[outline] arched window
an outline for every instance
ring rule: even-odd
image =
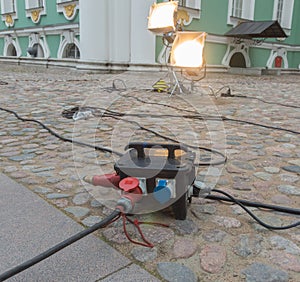
[[[80,57],[80,51],[78,47],[77,47],[75,43],[70,43],[68,44],[67,44],[64,50],[63,55],[62,57],[64,58],[68,58],[79,59]]]
[[[11,43],[12,44],[8,45],[7,50],[7,56],[17,56],[17,51],[14,45]]]
[[[232,67],[246,68],[246,62],[244,56],[241,52],[235,52],[237,53],[233,54],[230,60],[229,66]]]

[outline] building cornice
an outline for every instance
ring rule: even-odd
[[[70,29],[76,32],[79,32],[79,23],[71,24],[52,25],[39,27],[37,27],[36,26],[25,28],[13,29],[9,29],[0,31],[0,38],[5,36],[8,35],[15,34],[13,35],[17,37],[22,36],[28,36],[32,33],[37,33],[42,32],[47,34],[56,34],[63,30],[70,30]]]

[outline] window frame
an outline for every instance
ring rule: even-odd
[[[14,25],[15,20],[18,18],[17,7],[17,1],[15,0],[11,0],[11,5],[13,8],[12,10],[8,11],[3,10],[4,7],[7,6],[8,0],[2,0],[0,1],[1,7],[1,11],[0,9],[1,17],[2,21],[4,21],[6,26],[9,27],[13,27]]]
[[[244,21],[250,21],[254,20],[254,18],[255,4],[256,0],[241,0],[242,4],[240,5],[241,7],[240,17],[235,16],[233,12],[234,12],[234,5],[236,2],[236,0],[228,0],[228,9],[227,24],[229,25],[236,26],[239,22]]]
[[[274,0],[273,15],[273,20],[277,20],[288,36],[290,34],[292,26],[293,15],[294,7],[294,0]],[[280,19],[279,16],[279,11],[280,13]],[[281,11],[278,10],[281,8]]]
[[[27,18],[31,18],[32,22],[37,23],[39,23],[41,16],[46,15],[46,0],[36,0],[39,4],[34,7],[30,7],[32,6],[28,3],[33,0],[25,0],[25,8],[26,16]]]

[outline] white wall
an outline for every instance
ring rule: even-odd
[[[155,64],[155,37],[152,33],[147,30],[148,16],[149,10],[151,6],[155,1],[151,0],[132,0],[131,28],[131,63],[136,63]]]
[[[80,37],[81,55],[81,59],[85,61],[107,62],[109,61],[108,44],[107,40],[108,36],[108,16],[107,12],[108,6],[108,1],[104,0],[84,0],[80,2]]]
[[[85,0],[80,2],[80,33],[81,59],[84,61],[90,61],[106,63],[132,63],[151,64],[155,63],[155,36],[147,30],[147,19],[150,6],[153,4],[153,0]]]

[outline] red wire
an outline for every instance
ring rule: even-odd
[[[135,223],[128,219],[126,215],[122,213],[123,225],[124,232],[128,240],[133,243],[139,245],[152,248],[155,246],[147,240],[144,236],[139,226],[138,222]],[[127,231],[126,226],[126,220],[127,220],[135,226],[138,230],[142,238],[145,243],[136,241],[130,238],[130,237]]]

